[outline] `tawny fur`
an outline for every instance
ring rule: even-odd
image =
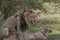
[[[26,11],[26,13],[23,11],[21,12],[21,11],[18,11],[15,15],[12,16],[11,17],[7,18],[7,20],[4,23],[2,27],[2,35],[4,37],[3,40],[17,40],[16,36],[17,37],[17,25],[18,25],[18,22],[17,22],[18,20],[17,19],[18,16],[20,19],[19,20],[20,20],[20,29],[22,29],[23,28],[24,32],[26,30],[26,28],[28,28],[28,26],[30,26],[30,24],[31,22],[29,22],[28,18],[29,18],[29,16],[31,14],[30,11]],[[27,16],[27,14],[30,14]],[[22,16],[21,14],[23,14]],[[22,19],[20,17],[22,17]],[[26,13],[28,13],[26,14]],[[21,28],[21,27],[23,27]],[[25,14],[25,15],[24,14]],[[26,15],[26,16],[25,15]],[[25,29],[25,30],[24,30]],[[7,32],[7,33],[6,33]]]

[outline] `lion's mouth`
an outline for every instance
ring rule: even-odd
[[[35,19],[32,19],[31,22],[33,24],[35,24]]]

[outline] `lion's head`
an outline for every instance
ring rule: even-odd
[[[16,13],[16,17],[19,17],[21,27],[24,27],[21,29],[26,29],[26,26],[28,28],[33,24],[35,24],[36,16],[34,12],[30,9],[24,10],[26,9],[22,10],[21,10]]]

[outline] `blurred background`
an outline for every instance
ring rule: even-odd
[[[36,25],[35,25],[29,29],[30,32],[34,32],[39,30],[43,28],[48,28],[53,30],[53,31],[50,35],[50,37],[49,35],[50,40],[60,40],[60,0],[0,0],[0,30],[2,26],[2,25],[7,18],[15,14],[18,10],[22,9],[26,9],[24,8],[29,9],[30,8],[35,10],[36,15],[37,17],[37,21]],[[1,37],[1,29],[0,31],[0,39]]]

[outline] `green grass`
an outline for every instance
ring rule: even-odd
[[[2,37],[1,32],[2,25],[4,21],[3,19],[3,15],[0,14],[1,15],[0,18],[0,40],[2,40],[1,37],[2,39],[1,35]]]

